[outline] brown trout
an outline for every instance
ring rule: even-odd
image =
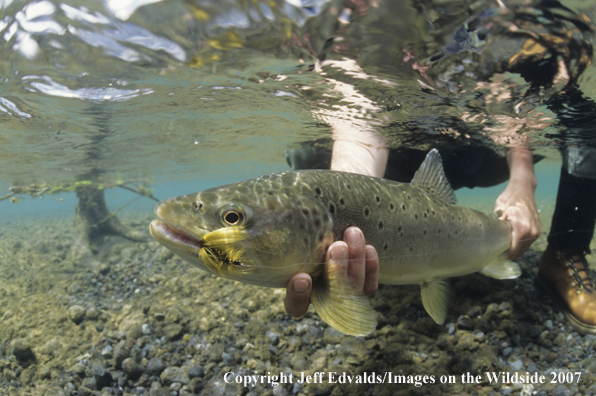
[[[292,276],[300,272],[308,272],[313,278],[312,304],[323,320],[342,333],[353,335],[367,335],[376,329],[376,315],[363,293],[355,288],[352,280],[332,262],[325,263],[326,252],[331,243],[342,238],[345,229],[351,225],[361,228],[368,244],[375,246],[380,259],[380,284],[420,284],[423,307],[438,324],[446,319],[449,288],[446,278],[478,272],[497,279],[510,279],[519,276],[521,272],[517,264],[507,260],[504,254],[510,246],[511,230],[509,223],[491,215],[455,205],[455,195],[445,176],[438,150],[431,150],[410,184],[390,181],[356,174],[325,170],[293,171],[268,175],[162,201],[154,207],[159,220],[152,220],[150,227],[151,235],[163,245],[192,264],[220,276],[255,285],[284,288]]]

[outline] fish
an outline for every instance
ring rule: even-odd
[[[393,285],[420,284],[423,307],[438,324],[444,323],[447,315],[450,290],[448,279],[477,272],[496,279],[513,279],[522,274],[519,265],[507,259],[506,254],[511,242],[512,229],[508,221],[499,219],[499,213],[487,214],[457,205],[454,192],[445,175],[439,152],[434,148],[428,154],[409,184],[357,174],[328,170],[301,170],[271,174],[161,201],[154,207],[157,218],[150,223],[150,234],[160,243],[180,257],[199,268],[229,279],[260,286],[285,288],[293,275],[303,272],[310,274],[313,280],[311,302],[321,319],[337,330],[347,335],[364,336],[376,330],[377,316],[368,299],[347,274],[346,270],[333,261],[325,261],[327,248],[335,241],[341,240],[346,229],[354,225],[362,230],[367,242],[375,247],[379,257],[379,283]]]

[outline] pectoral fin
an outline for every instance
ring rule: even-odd
[[[428,314],[439,324],[443,324],[446,318],[447,314],[450,287],[448,282],[443,279],[437,279],[430,282],[421,284],[421,293],[423,305]]]
[[[521,270],[518,264],[509,260],[504,256],[502,256],[479,272],[483,274],[483,275],[497,279],[512,279],[516,278],[521,275]]]
[[[332,260],[325,264],[324,274],[313,285],[311,300],[315,309],[321,318],[332,327],[345,334],[356,336],[364,336],[373,332],[377,326],[376,313],[371,307],[367,297],[356,287],[352,278],[348,276],[345,268],[340,266]]]

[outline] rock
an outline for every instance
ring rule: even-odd
[[[139,337],[143,336],[142,327],[144,321],[141,314],[137,313],[133,313],[128,316],[124,318],[119,327],[119,332],[124,333],[126,337],[134,339],[141,338]]]
[[[458,318],[457,324],[457,328],[461,330],[473,330],[474,328],[474,322],[468,316],[464,315],[463,315]]]
[[[354,337],[347,337],[342,341],[338,350],[338,356],[343,358],[343,360],[353,365],[358,365],[365,361],[368,357],[368,353],[365,342],[358,338]]]
[[[75,306],[71,306],[68,310],[68,316],[70,320],[74,323],[78,325],[79,324],[84,320],[85,316],[85,311],[82,307],[78,305],[73,305]]]
[[[561,332],[559,332],[553,341],[553,344],[560,347],[563,347],[567,345],[567,339],[565,334]]]
[[[188,386],[190,390],[195,394],[199,394],[203,387],[204,386],[202,378],[198,377],[194,377],[190,382]]]
[[[87,319],[92,320],[96,320],[98,319],[100,315],[100,311],[96,308],[94,307],[90,307],[90,308],[86,310],[85,315]]]
[[[557,384],[559,385],[556,385],[552,392],[552,395],[555,396],[570,396],[572,393],[572,391],[568,388],[565,386],[561,384]]]
[[[463,333],[460,337],[456,346],[458,348],[465,350],[473,351],[477,349],[479,347],[479,343],[476,340],[475,335],[469,332],[463,332]]]
[[[473,306],[468,313],[468,316],[471,318],[475,318],[479,316],[482,312],[480,307],[478,306]]]
[[[496,303],[492,303],[487,306],[487,307],[484,314],[484,319],[485,319],[490,322],[492,320],[496,317],[498,311],[498,307],[499,307]]]
[[[184,316],[180,310],[176,308],[172,307],[167,309],[165,317],[166,321],[166,322],[173,323],[179,323],[183,320]]]
[[[162,373],[166,366],[162,360],[161,358],[151,358],[148,363],[147,366],[146,370],[149,375],[154,375],[158,376]]]
[[[182,334],[184,329],[182,325],[177,323],[173,323],[165,326],[164,326],[162,330],[163,334],[167,339],[172,341],[178,339]]]
[[[167,368],[161,373],[160,378],[162,383],[169,386],[173,383],[178,382],[182,384],[187,384],[191,381],[188,376],[188,367],[179,367],[173,366]]]
[[[235,360],[233,356],[226,352],[223,352],[222,354],[222,358],[223,362],[227,365],[229,365],[233,364]]]
[[[92,368],[93,375],[96,381],[99,388],[100,389],[106,386],[109,386],[113,380],[111,373],[106,369],[103,367],[99,365],[95,364]]]
[[[61,343],[55,338],[51,338],[53,339],[48,340],[39,350],[42,354],[52,356],[62,347]]]
[[[309,369],[316,372],[318,371],[322,371],[325,367],[327,359],[328,352],[323,349],[319,349],[308,359]],[[351,339],[356,339],[355,337]]]
[[[513,350],[511,347],[507,347],[503,349],[501,353],[504,357],[509,357],[511,354]]]
[[[205,374],[204,371],[204,369],[200,366],[193,366],[188,372],[188,376],[190,379],[197,378],[195,377],[203,378]]]
[[[119,368],[120,368],[122,363],[125,359],[129,357],[129,349],[124,341],[123,341],[119,343],[118,343],[114,349],[113,352],[113,363],[114,367]]]
[[[88,378],[84,378],[82,382],[82,387],[91,390],[98,390],[97,380],[93,377],[86,377]]]
[[[12,353],[19,361],[24,362],[30,360],[30,359],[35,361],[36,357],[31,347],[26,340],[22,339],[15,339],[11,344],[12,349]]]
[[[268,332],[267,330],[266,336],[269,340],[272,346],[273,345],[277,345],[279,342],[279,336],[275,333],[274,332],[269,330]]]
[[[135,380],[139,377],[140,377],[143,372],[143,370],[141,366],[132,358],[126,358],[122,363],[121,365],[122,369],[130,380]]]
[[[544,324],[547,330],[552,331],[553,327],[553,324],[551,320],[549,319],[550,320],[546,320]]]

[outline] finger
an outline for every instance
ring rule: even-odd
[[[366,296],[370,296],[376,291],[378,287],[379,275],[379,259],[375,249],[372,245],[367,245],[366,247],[365,268],[366,266],[365,275],[365,279],[364,284],[363,291]]]
[[[349,265],[348,266],[348,275],[354,279],[355,284],[359,289],[363,288],[365,282],[366,266],[365,258],[366,254],[365,238],[361,230],[356,227],[349,227],[344,233],[344,240],[348,246]]]
[[[294,318],[299,318],[305,315],[308,309],[312,285],[312,280],[309,274],[303,273],[299,273],[290,279],[286,292],[286,296],[284,300],[284,305],[287,313]]]
[[[342,241],[336,241],[328,248],[326,260],[334,260],[338,266],[343,271],[347,274],[349,264],[348,257],[348,253],[349,249],[346,243]]]

